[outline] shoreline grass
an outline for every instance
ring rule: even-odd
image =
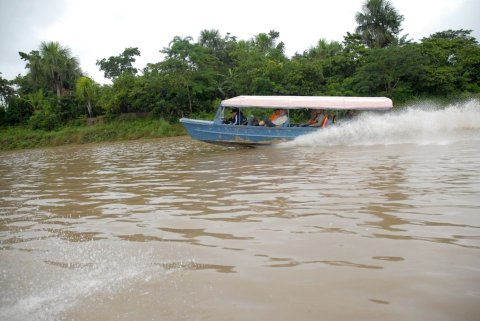
[[[152,119],[121,120],[115,120],[89,126],[67,126],[54,131],[33,130],[28,127],[21,126],[0,128],[0,150],[6,150],[25,149],[43,147],[49,147],[72,144],[81,144],[99,142],[108,142],[130,140],[135,140],[145,138],[157,138],[179,136],[185,135],[186,131],[180,123],[172,124],[164,120]]]

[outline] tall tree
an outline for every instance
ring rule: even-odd
[[[213,52],[224,49],[224,41],[221,36],[218,30],[214,29],[210,30],[206,30],[206,29],[201,31],[199,39],[199,44],[205,47],[210,49]]]
[[[165,60],[155,65],[149,66],[157,69],[169,89],[167,94],[179,107],[179,114],[186,112],[192,113],[196,110],[202,110],[206,106],[211,106],[211,102],[216,98],[219,90],[219,79],[221,76],[218,71],[219,59],[212,53],[210,49],[199,43],[192,43],[192,37],[183,37],[176,36],[170,43],[168,47],[160,51],[166,55]],[[189,106],[184,111],[180,108]]]
[[[219,60],[214,64],[212,66],[214,70],[211,71],[218,74],[218,90],[221,94],[222,98],[231,96],[231,84],[228,77],[235,65],[232,54],[235,50],[237,45],[236,37],[228,33],[222,38],[218,30],[213,29],[211,30],[202,30],[199,37],[198,44],[206,49],[209,54]]]
[[[123,53],[117,56],[112,56],[107,59],[104,58],[96,61],[96,65],[104,72],[104,76],[109,79],[113,79],[118,77],[125,72],[135,75],[138,70],[132,66],[132,63],[136,61],[135,56],[140,56],[140,52],[137,47],[129,47],[124,50]]]
[[[279,32],[272,30],[268,33],[260,33],[248,41],[243,40],[238,42],[231,53],[233,59],[234,65],[229,71],[226,81],[230,86],[229,94],[261,94],[265,95],[272,94],[285,94],[285,90],[282,85],[284,77],[286,64],[288,60],[284,53],[284,42],[278,42]]]
[[[27,62],[26,67],[29,71],[27,78],[31,86],[36,90],[42,89],[53,90],[59,98],[69,90],[74,88],[75,82],[81,75],[78,59],[72,56],[69,48],[63,47],[57,42],[42,42],[39,51],[32,51],[28,54],[19,51],[21,58]]]
[[[71,89],[77,75],[79,75],[78,68],[79,65],[77,59],[71,56],[71,52],[69,48],[63,47],[57,42],[42,42],[40,48],[40,54],[42,58],[41,62],[43,71],[48,81],[55,90],[58,97],[62,96],[62,89]]]
[[[362,12],[358,12],[355,17],[357,24],[356,32],[361,34],[363,40],[369,48],[383,48],[396,40],[401,28],[401,24],[404,19],[403,15],[399,14],[392,4],[387,0],[367,0],[362,7]]]
[[[211,30],[202,30],[199,37],[198,44],[205,48],[213,55],[219,60],[221,67],[231,66],[232,59],[229,55],[229,46],[236,41],[236,37],[232,36],[228,33],[222,38],[218,30],[213,29]]]

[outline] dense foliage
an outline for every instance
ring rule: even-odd
[[[342,42],[319,40],[316,46],[290,57],[285,55],[285,44],[281,42],[279,32],[260,33],[247,40],[240,40],[229,34],[223,36],[216,30],[203,30],[196,42],[190,37],[175,37],[166,48],[159,50],[165,55],[162,61],[149,63],[140,73],[132,64],[141,53],[137,48],[127,48],[120,55],[97,60],[97,65],[113,83],[101,86],[82,74],[76,59],[72,57],[69,50],[56,43],[42,43],[39,49],[19,55],[25,61],[28,74],[9,81],[0,76],[0,125],[26,124],[35,129],[52,130],[81,117],[113,116],[125,113],[142,113],[169,120],[188,115],[212,112],[220,100],[238,95],[331,95],[354,96],[388,96],[398,105],[414,99],[434,97],[452,97],[480,93],[480,46],[469,30],[449,30],[436,33],[417,42],[409,41],[399,35],[403,17],[386,0],[368,0],[355,18],[358,24],[357,33],[347,33]]]

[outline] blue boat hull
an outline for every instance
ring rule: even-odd
[[[250,126],[242,125],[238,126],[225,124],[221,124],[210,121],[198,120],[183,118],[180,121],[186,129],[190,136],[194,139],[206,142],[220,144],[245,145],[268,145],[292,140],[299,136],[319,130],[319,128],[311,127],[278,127]]]

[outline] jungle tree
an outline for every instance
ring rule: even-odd
[[[122,73],[129,73],[135,75],[138,70],[132,66],[132,63],[136,61],[135,56],[140,56],[140,52],[137,47],[129,47],[124,50],[123,53],[117,56],[112,56],[107,59],[104,58],[96,61],[96,64],[104,73],[105,78],[112,79],[119,77]]]
[[[91,117],[93,116],[92,109],[93,105],[98,97],[99,86],[90,78],[85,76],[78,79],[76,86],[76,93],[78,98],[83,102],[84,102],[88,113],[88,116]]]
[[[480,92],[480,46],[476,39],[471,36],[471,30],[461,30],[450,30],[439,32],[421,40],[420,47],[423,55],[426,59],[425,68],[426,74],[425,81],[418,85],[429,95],[450,95],[462,92]]]
[[[397,101],[405,101],[407,97],[418,94],[418,88],[417,84],[424,81],[424,68],[425,60],[420,53],[418,46],[413,44],[404,46],[390,46],[386,48],[370,49],[363,59],[362,64],[356,72],[353,78],[353,82],[355,91],[364,95],[384,95],[393,98]]]
[[[26,76],[28,84],[35,90],[44,89],[56,93],[57,97],[65,96],[69,91],[73,89],[76,81],[82,74],[77,58],[72,57],[70,49],[66,47],[62,47],[58,42],[42,42],[39,51],[31,51],[29,54],[18,52],[22,59],[26,61],[26,67],[29,71]]]
[[[261,33],[246,41],[239,41],[232,52],[232,57],[234,61],[234,66],[230,71],[227,77],[228,81],[231,85],[231,92],[237,94],[260,94],[264,95],[273,94],[285,94],[285,90],[282,85],[284,79],[285,65],[288,60],[284,53],[284,42],[278,42],[279,32],[273,30],[268,33]]]
[[[227,32],[223,38],[220,34],[218,30],[213,29],[211,30],[202,30],[199,37],[198,44],[207,49],[207,52],[217,59],[217,63],[211,66],[216,70],[214,70],[218,75],[218,90],[223,98],[227,97],[232,95],[232,87],[228,76],[231,75],[232,69],[235,66],[232,54],[236,47],[237,46],[236,37]]]
[[[362,12],[358,12],[355,17],[357,24],[356,32],[360,34],[366,45],[370,48],[381,48],[385,47],[394,41],[397,37],[400,31],[401,24],[404,19],[403,15],[400,15],[390,2],[387,0],[367,0],[362,7]]]
[[[166,85],[165,98],[176,105],[178,108],[177,114],[182,115],[188,112],[190,113],[210,108],[212,103],[219,94],[219,67],[220,63],[218,58],[212,54],[210,49],[198,43],[193,43],[191,37],[184,38],[176,36],[170,43],[168,47],[160,51],[166,55],[165,60],[156,64],[149,65],[149,72],[153,71],[159,74]]]

